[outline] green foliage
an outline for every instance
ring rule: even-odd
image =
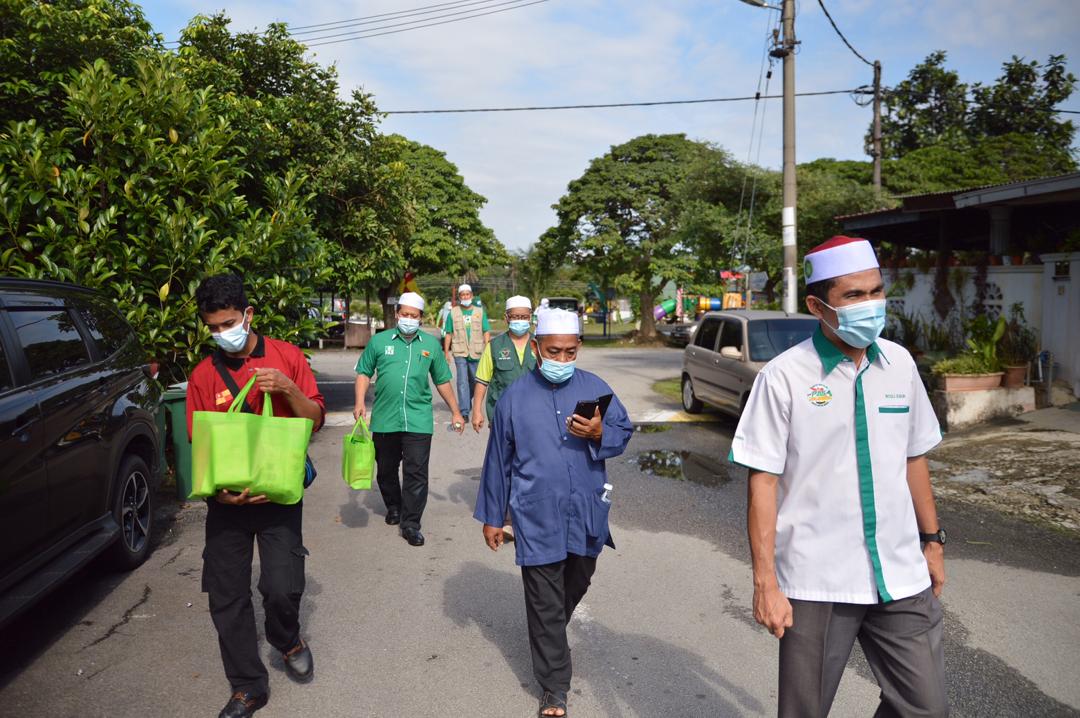
[[[981,355],[973,353],[958,356],[940,360],[932,365],[931,370],[934,375],[959,374],[968,375],[994,373],[1000,371],[999,365],[988,361]]]
[[[1000,345],[1000,353],[1003,364],[1007,366],[1014,366],[1026,364],[1034,359],[1038,351],[1038,339],[1034,331],[1027,326],[1022,303],[1017,302],[1011,306],[1008,319]]]
[[[193,297],[196,285],[205,275],[232,270],[244,276],[258,312],[259,329],[293,341],[314,332],[315,322],[299,315],[306,287],[317,283],[323,271],[323,249],[313,232],[304,181],[293,174],[265,179],[259,208],[238,193],[240,151],[228,120],[213,112],[212,90],[189,88],[174,59],[161,55],[136,61],[134,78],[120,77],[101,59],[74,76],[64,88],[68,95],[61,128],[48,132],[32,121],[10,124],[0,136],[0,273],[81,283],[109,293],[136,329],[149,356],[161,360],[167,378],[178,378],[198,357],[199,346],[209,337],[197,320]]]
[[[13,121],[37,120],[39,125],[49,130],[62,123],[66,94],[63,86],[73,74],[100,59],[106,61],[120,76],[133,76],[137,60],[150,56],[160,49],[161,38],[154,34],[140,7],[127,0],[55,0],[48,2],[33,0],[0,0],[0,128]]]
[[[992,321],[985,315],[980,315],[968,322],[968,331],[967,346],[970,355],[977,357],[981,360],[982,366],[989,367],[988,371],[1001,371],[1001,362],[998,356],[998,346],[1006,331],[1006,321],[1004,317],[999,317],[997,321]]]
[[[691,275],[693,261],[688,248],[677,231],[680,209],[680,189],[689,168],[702,151],[702,146],[680,134],[667,135],[645,135],[611,148],[608,153],[592,161],[584,174],[569,184],[567,193],[555,205],[559,223],[547,232],[541,243],[550,258],[563,258],[551,265],[556,266],[570,257],[573,262],[585,266],[590,274],[626,292],[635,293],[643,306],[651,307],[654,298],[668,281],[686,281]],[[649,341],[657,336],[650,311],[642,313],[641,336]]]

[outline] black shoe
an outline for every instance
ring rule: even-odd
[[[306,683],[312,681],[314,674],[314,666],[312,653],[304,641],[300,640],[295,647],[283,655],[284,664],[287,673],[292,680],[301,683]]]
[[[411,546],[423,546],[425,542],[424,536],[419,529],[409,527],[401,529],[401,536],[406,539]]]
[[[268,694],[256,694],[245,692],[237,691],[221,711],[218,718],[248,718],[254,715],[257,710],[265,706],[268,701]]]
[[[401,514],[399,509],[394,508],[392,509],[388,509],[385,518],[385,523],[389,525],[399,525],[401,518]]]

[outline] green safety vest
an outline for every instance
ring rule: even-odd
[[[490,345],[491,356],[493,365],[493,374],[488,386],[486,402],[486,409],[488,420],[492,419],[497,401],[506,388],[522,375],[536,368],[536,360],[531,348],[531,344],[526,345],[523,363],[519,361],[516,347],[508,331],[497,336],[491,340]]]

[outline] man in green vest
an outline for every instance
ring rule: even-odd
[[[485,310],[481,307],[473,305],[473,291],[469,284],[461,284],[458,289],[458,305],[453,307],[445,322],[444,329],[444,350],[447,362],[455,365],[457,377],[458,402],[466,420],[468,420],[476,381],[476,371],[485,346],[490,340],[490,327]]]
[[[476,386],[472,408],[472,426],[478,433],[484,424],[484,408],[486,398],[486,414],[489,421],[493,419],[496,404],[505,389],[520,376],[536,368],[536,359],[530,347],[530,321],[532,310],[530,298],[522,296],[512,296],[506,302],[506,315],[509,331],[497,336],[484,348],[476,370]]]

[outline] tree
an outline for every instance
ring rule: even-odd
[[[55,0],[48,2],[29,0],[0,0],[0,128],[13,121],[36,120],[39,126],[50,130],[62,117],[67,97],[63,86],[74,74],[99,59],[106,61],[119,76],[133,76],[136,61],[160,52],[161,38],[155,34],[139,6],[127,0]]]
[[[213,91],[188,87],[174,57],[161,55],[136,61],[134,78],[120,77],[102,59],[78,73],[65,86],[67,99],[58,129],[47,131],[34,121],[10,123],[0,137],[0,273],[81,283],[109,293],[135,328],[148,355],[163,362],[163,376],[177,380],[199,356],[199,346],[210,337],[195,314],[194,291],[201,278],[212,273],[235,271],[246,277],[253,302],[259,307],[260,329],[289,340],[313,336],[316,324],[299,311],[307,290],[325,276],[324,248],[314,233],[303,179],[293,174],[264,177],[257,208],[238,192],[243,148],[237,145],[228,118],[215,114]]]
[[[1075,126],[1071,121],[1058,119],[1055,109],[1072,95],[1076,85],[1076,77],[1065,70],[1065,55],[1052,55],[1043,66],[1036,61],[1027,62],[1015,55],[1002,66],[1002,74],[994,85],[987,86],[977,83],[972,86],[973,104],[968,120],[968,135],[973,138],[996,137],[1016,135],[1037,139],[1045,149],[1057,148],[1059,153],[1067,155],[1075,134]]]
[[[667,282],[689,279],[692,259],[677,230],[680,188],[689,168],[702,150],[702,145],[687,139],[684,134],[644,135],[612,148],[604,155],[593,160],[583,175],[569,184],[567,192],[554,207],[559,223],[546,233],[542,241],[555,256],[567,256],[610,285],[633,290],[639,297],[641,309],[640,340],[653,341],[657,335],[651,309],[656,296]]]
[[[908,78],[883,93],[883,107],[881,125],[883,158],[896,158],[906,153],[929,145],[960,140],[966,136],[967,96],[968,86],[960,81],[959,74],[944,67],[947,55],[945,51],[935,51],[909,73]],[[871,134],[867,133],[867,148],[871,146]]]

